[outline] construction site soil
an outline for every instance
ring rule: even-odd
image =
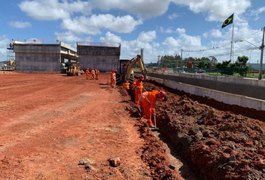
[[[19,73],[0,73],[0,179],[265,179],[265,136],[264,131],[265,125],[261,116],[254,115],[263,113],[258,111],[225,105],[206,98],[197,97],[173,90],[164,88],[168,95],[167,101],[157,101],[157,125],[160,132],[154,132],[146,126],[146,120],[139,117],[139,111],[121,86],[113,89],[109,86],[110,73],[102,73],[99,80],[86,80],[84,76],[66,76],[62,74],[45,74]],[[145,89],[158,88],[162,87],[149,82],[145,82]]]

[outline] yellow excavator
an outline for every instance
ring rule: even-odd
[[[2,66],[0,68],[1,69],[5,71],[14,71],[16,67],[15,60],[7,60],[9,61],[4,61]]]
[[[129,81],[131,84],[134,80],[134,70],[138,70],[138,74],[139,73],[143,75],[146,76],[147,71],[144,65],[144,63],[141,57],[141,55],[137,55],[137,56],[133,58],[125,64],[123,66],[121,70],[120,69],[120,74],[118,74],[117,78],[117,83],[122,83],[126,81]],[[140,69],[140,73],[139,71]]]
[[[76,76],[80,75],[80,63],[78,62],[69,62],[68,61],[67,66],[66,72],[67,76]]]

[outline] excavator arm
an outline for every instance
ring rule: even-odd
[[[129,80],[132,74],[133,74],[133,70],[135,67],[135,65],[138,65],[139,66],[141,71],[143,72],[141,73],[145,75],[147,71],[146,70],[145,65],[144,67],[144,63],[140,55],[137,55],[137,56],[130,60],[127,64],[127,68],[126,72],[124,76],[125,76],[125,80]]]

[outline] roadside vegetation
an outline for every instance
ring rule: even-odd
[[[214,56],[210,57],[194,58],[191,57],[183,59],[178,55],[174,56],[170,56],[166,55],[161,57],[160,58],[157,63],[151,63],[146,65],[147,68],[154,69],[172,70],[174,72],[200,73],[206,73],[209,75],[216,76],[227,75],[239,77],[256,78],[258,77],[258,72],[253,69],[248,63],[249,58],[246,56],[239,56],[235,62],[231,62],[231,60],[221,62],[217,62],[217,60]]]

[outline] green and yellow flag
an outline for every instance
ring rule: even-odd
[[[228,26],[228,25],[233,23],[233,18],[234,14],[233,14],[230,16],[223,22],[222,27],[223,28],[227,26]]]

